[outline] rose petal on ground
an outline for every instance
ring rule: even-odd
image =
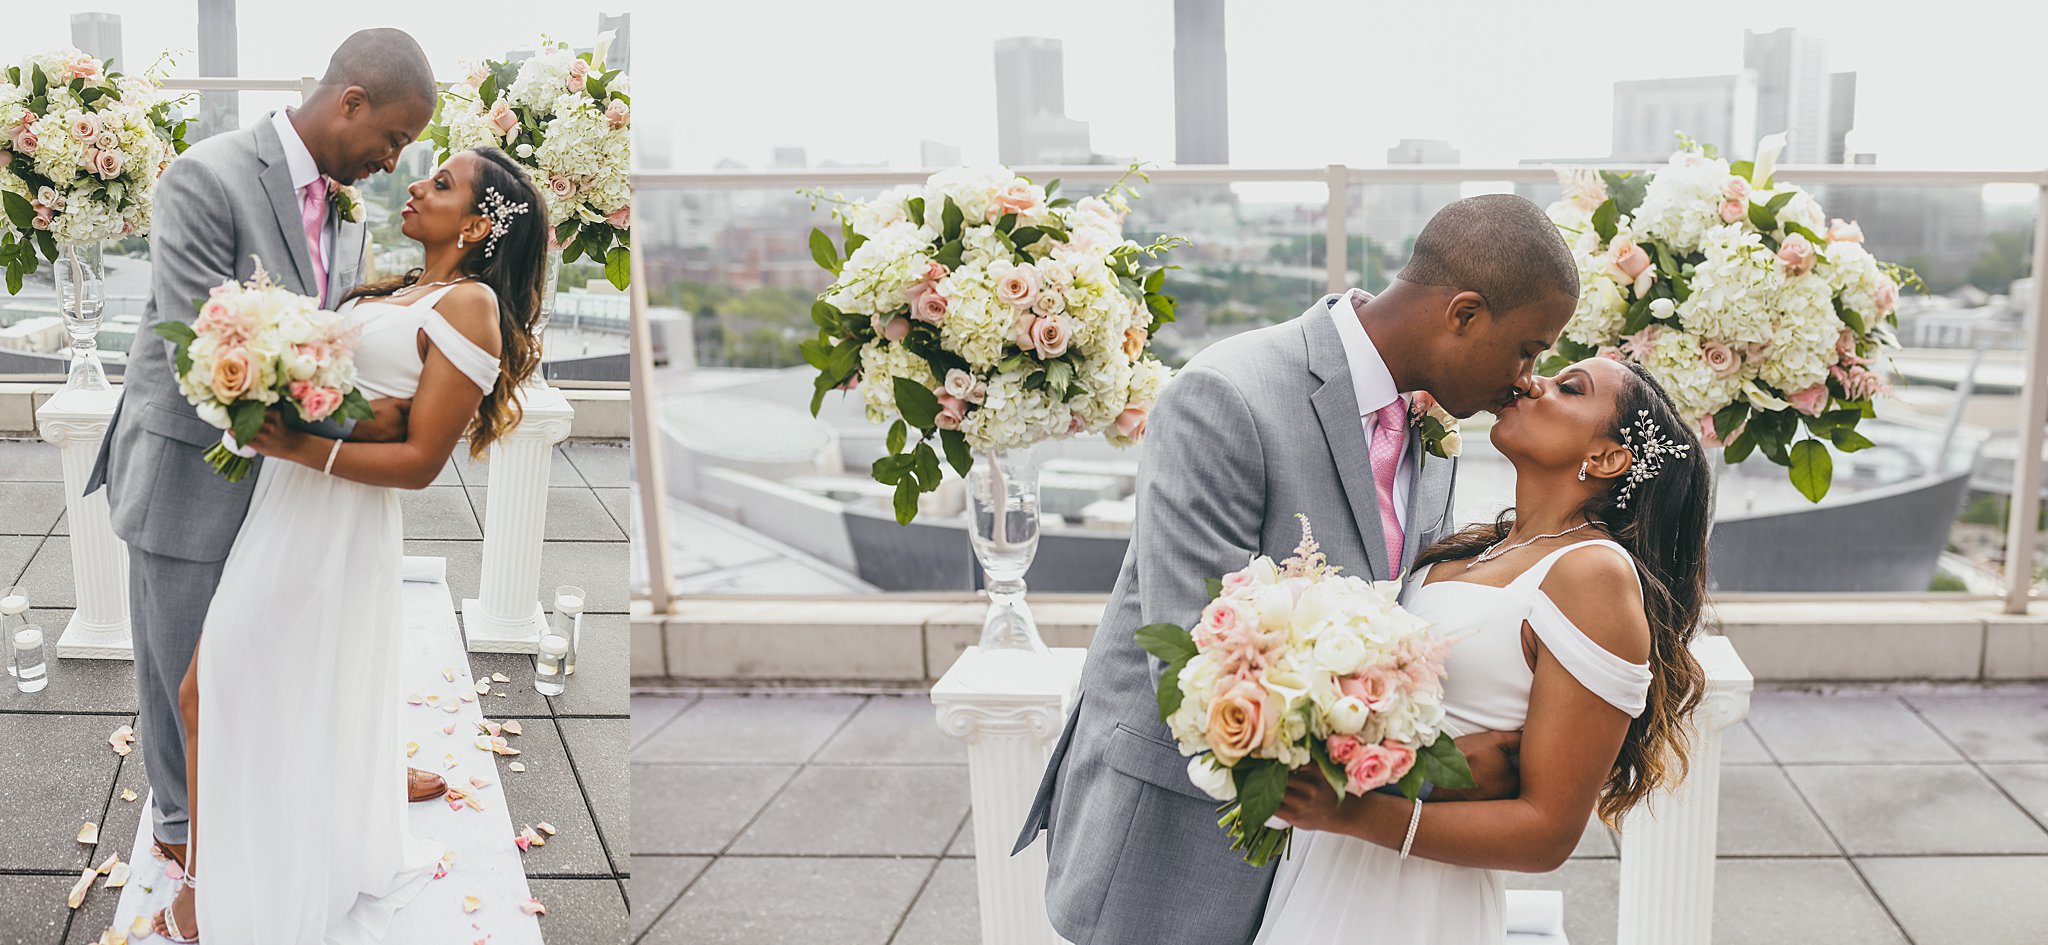
[[[445,866],[437,865],[435,870],[431,878],[436,880],[447,877],[448,872]]]
[[[444,711],[451,714],[458,713],[461,707],[459,703],[450,703],[443,707]]]
[[[522,912],[531,915],[546,915],[546,909],[544,905],[536,899],[530,898],[521,903],[520,907]]]
[[[514,736],[523,735],[523,727],[518,720],[507,720],[502,727],[504,733]]]
[[[77,909],[83,902],[93,881],[97,876],[96,871],[89,866],[82,870],[80,878],[68,893],[67,904],[70,909]]]
[[[481,789],[488,788],[492,782],[480,776],[471,776],[470,783],[474,788]]]
[[[490,690],[490,684],[487,680],[476,683],[475,692],[479,694],[487,694]]]
[[[134,939],[142,939],[150,937],[155,933],[148,916],[138,915],[130,927],[130,937]]]
[[[418,741],[408,741],[406,744],[406,749],[405,753],[406,757],[410,758],[415,756],[420,747]]]
[[[138,799],[138,794],[132,789],[124,789],[121,794],[121,799],[125,802],[132,802]]]
[[[458,812],[462,809],[461,799],[454,797],[448,797],[446,801],[451,810]]]
[[[508,764],[508,768],[515,773],[523,773],[527,770],[523,762],[512,762]]]
[[[451,723],[442,729],[443,733],[447,735],[452,735],[456,726],[455,723]]]
[[[552,825],[546,822],[540,822],[535,824],[535,828],[541,832],[549,836],[553,836],[557,834],[557,829]]]
[[[501,672],[493,672],[490,677],[492,681],[500,683],[507,683],[512,682],[510,678]]]
[[[460,701],[463,703],[473,703],[477,701],[477,697],[466,693],[460,696]]]
[[[108,740],[111,747],[116,754],[126,756],[131,752],[136,736],[131,725],[124,724],[113,731],[110,735]]]
[[[472,797],[465,797],[464,802],[470,808],[480,813],[485,809],[481,802]]]
[[[177,862],[173,861],[167,861],[164,872],[166,880],[173,882],[183,879],[185,875],[183,868],[179,866]]]
[[[113,866],[102,888],[109,889],[119,888],[125,886],[131,876],[132,868],[128,862],[118,862]]]
[[[107,859],[100,864],[95,870],[96,873],[103,875],[108,874],[115,866],[121,862],[120,856],[118,852],[109,855]]]
[[[445,769],[453,769],[458,765],[455,757],[451,754],[444,755]]]
[[[89,845],[96,845],[99,841],[99,828],[97,824],[88,821],[83,823],[77,835],[77,842]]]
[[[477,897],[473,896],[465,896],[463,902],[463,910],[465,914],[472,914],[478,911],[481,907],[481,902]]]
[[[425,704],[432,705],[438,704],[441,699],[440,694],[430,694],[425,697]]]
[[[523,852],[527,851],[531,842],[525,835],[515,836],[514,844]]]
[[[409,696],[407,700],[408,704],[416,706],[424,704],[424,698],[416,693]]]
[[[456,672],[454,668],[450,667],[448,668],[444,668],[443,675],[447,682],[454,682],[456,678]]]

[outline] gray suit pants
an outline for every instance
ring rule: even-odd
[[[189,813],[184,726],[179,706],[179,688],[194,656],[208,608],[223,573],[225,561],[197,562],[146,552],[130,546],[130,614],[138,694],[138,733],[154,798],[153,822],[156,839],[173,844],[188,841]]]

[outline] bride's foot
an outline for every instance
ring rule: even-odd
[[[407,768],[407,783],[409,800],[416,803],[438,799],[446,793],[448,785],[441,776],[415,768]]]
[[[196,920],[196,888],[188,882],[181,882],[177,895],[170,907],[156,913],[152,921],[153,931],[168,942],[190,945],[199,941]]]
[[[176,864],[181,871],[185,868],[187,845],[183,843],[168,843],[152,836],[153,851],[160,859],[164,859]]]

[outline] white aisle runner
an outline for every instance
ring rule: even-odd
[[[401,692],[422,699],[422,705],[406,705],[401,716],[401,743],[418,742],[411,766],[437,773],[475,802],[455,810],[445,800],[409,805],[411,832],[446,845],[453,855],[445,862],[446,876],[431,882],[398,916],[387,942],[391,945],[540,945],[539,921],[520,908],[531,895],[493,753],[477,746],[491,740],[481,729],[487,720],[482,707],[496,698],[476,692],[449,590],[442,578],[444,559],[407,557],[404,603],[406,617]],[[150,851],[150,818],[145,807],[128,861],[134,870],[122,892],[113,931],[137,943],[133,923],[168,905],[175,887]],[[530,678],[489,685],[495,690],[531,685]],[[505,732],[505,745],[518,750],[521,738]],[[287,789],[292,774],[280,772],[279,790]],[[290,851],[279,851],[279,865],[288,867]],[[475,896],[476,911],[466,912],[466,898]]]

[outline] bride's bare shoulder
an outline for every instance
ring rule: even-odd
[[[456,285],[435,303],[434,308],[459,333],[485,350],[495,353],[500,350],[502,339],[500,331],[496,296],[488,287],[478,283],[470,282]]]
[[[1652,637],[1641,595],[1633,560],[1610,550],[1587,548],[1560,556],[1540,584],[1543,591],[1584,635],[1603,648],[1634,663],[1647,660]]]

